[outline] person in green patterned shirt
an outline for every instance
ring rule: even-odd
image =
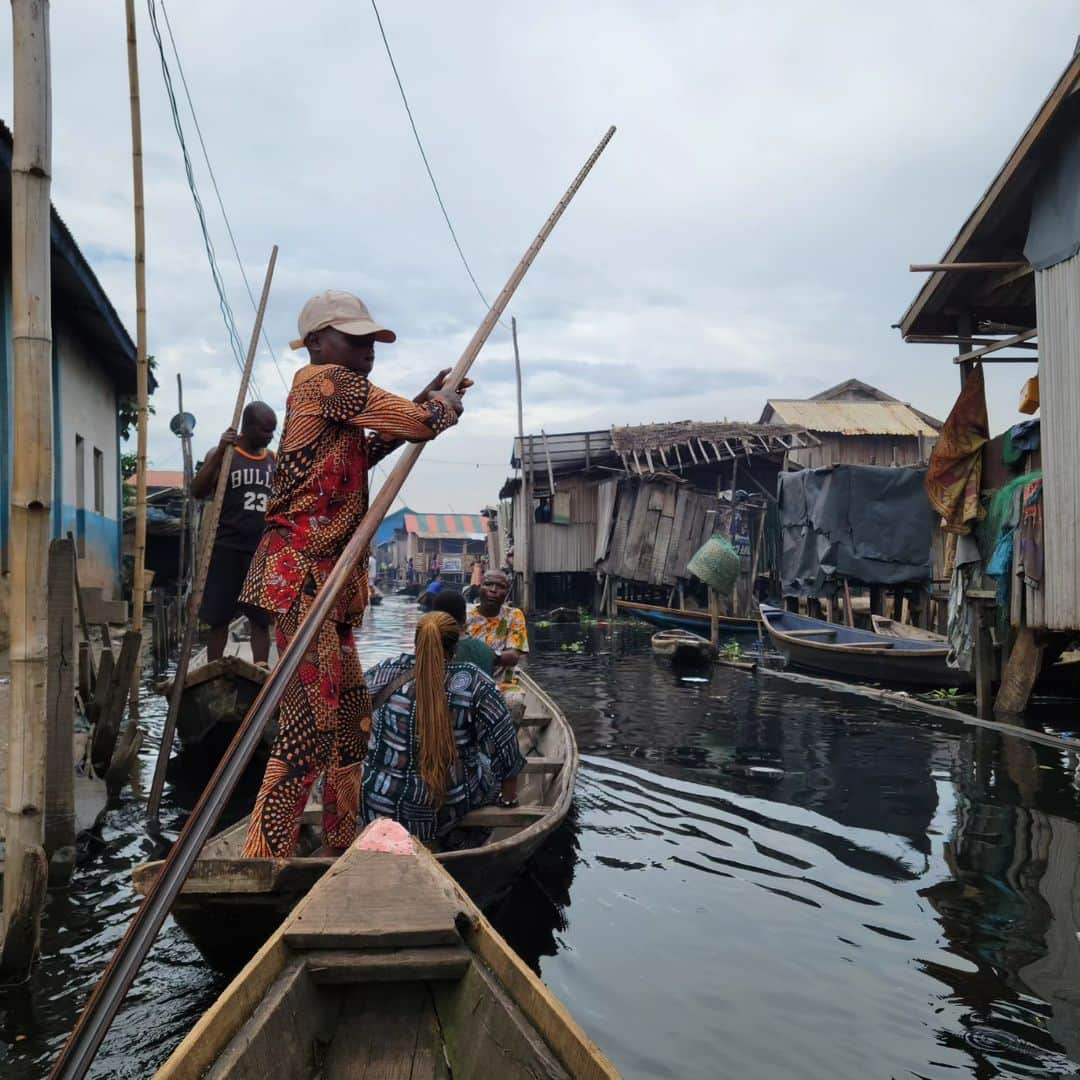
[[[431,610],[444,612],[452,616],[461,628],[462,634],[455,648],[454,655],[455,661],[476,664],[488,677],[493,677],[497,658],[494,650],[483,641],[465,632],[467,619],[465,598],[460,592],[450,589],[442,589],[435,597],[431,605]]]
[[[498,570],[490,570],[484,575],[480,588],[480,600],[469,613],[466,628],[469,635],[483,641],[495,651],[498,667],[510,673],[529,650],[526,622],[523,612],[505,602],[509,592],[509,580],[506,574]]]

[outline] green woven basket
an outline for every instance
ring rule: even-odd
[[[738,579],[741,569],[741,559],[731,544],[725,537],[715,533],[693,556],[686,567],[688,571],[723,596],[730,596]]]

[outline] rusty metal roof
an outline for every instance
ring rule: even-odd
[[[940,433],[909,406],[901,402],[875,401],[828,401],[769,399],[766,409],[769,419],[779,423],[799,425],[811,431],[858,435],[936,436]]]

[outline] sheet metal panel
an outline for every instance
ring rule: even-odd
[[[1039,330],[1039,368],[1042,442],[1045,564],[1044,569],[1046,626],[1052,629],[1080,629],[1080,560],[1077,555],[1080,518],[1080,333],[1080,254],[1049,268],[1035,272],[1037,317]]]
[[[882,402],[826,401],[770,399],[767,405],[773,409],[776,419],[785,423],[799,425],[815,432],[834,432],[847,435],[876,435],[937,436],[938,432],[925,421],[906,404],[901,402]]]

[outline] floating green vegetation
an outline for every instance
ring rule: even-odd
[[[732,640],[723,646],[720,656],[725,660],[734,662],[742,659],[744,652],[742,645],[737,640]]]
[[[568,643],[563,643],[560,647],[562,651],[578,654],[584,650],[584,642],[579,641]]]

